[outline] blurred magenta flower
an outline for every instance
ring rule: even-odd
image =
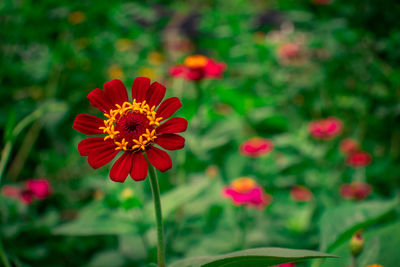
[[[230,186],[223,188],[222,192],[222,196],[231,200],[233,204],[239,206],[243,205],[250,208],[262,209],[266,207],[272,201],[272,197],[264,192],[264,189],[256,183],[253,179],[246,177],[240,177],[242,178],[235,179]]]
[[[313,121],[309,125],[309,129],[310,135],[316,139],[327,140],[329,140],[337,136],[341,133],[343,126],[342,121],[337,118],[333,117],[328,117],[330,118]]]
[[[137,77],[134,81],[132,87],[132,95],[133,101],[129,102],[127,90],[122,82],[118,78],[104,84],[105,91],[97,88],[88,94],[89,103],[104,113],[105,120],[86,114],[78,114],[74,121],[73,128],[82,133],[90,135],[106,135],[101,137],[93,137],[82,140],[77,146],[81,156],[88,156],[88,163],[96,169],[110,162],[122,150],[122,155],[113,165],[110,172],[110,179],[116,182],[124,182],[128,174],[136,181],[144,180],[147,176],[148,168],[148,163],[143,153],[145,152],[149,161],[154,167],[163,172],[173,167],[169,154],[153,145],[156,144],[167,150],[176,150],[184,147],[185,139],[176,133],[184,132],[187,127],[186,119],[178,117],[173,118],[161,124],[159,124],[174,114],[182,105],[178,97],[171,97],[162,102],[166,91],[166,87],[157,82],[150,83],[150,79],[145,77]]]
[[[22,187],[6,185],[2,187],[2,194],[9,197],[19,200],[22,204],[31,204],[35,199],[42,200],[46,198],[52,194],[52,189],[51,185],[47,179],[44,178],[40,179],[30,179],[26,181]]]
[[[301,53],[301,46],[297,43],[284,43],[279,46],[277,52],[279,58],[284,59],[294,59],[299,57]]]
[[[185,58],[184,64],[180,64],[172,67],[168,70],[171,76],[183,78],[187,80],[196,81],[201,80],[207,78],[214,78],[214,79],[222,77],[222,73],[226,68],[226,63],[217,62],[212,59],[206,57],[202,55],[194,55]]]
[[[272,150],[273,150],[274,146],[273,142],[271,140],[258,137],[254,137],[242,143],[239,149],[240,153],[243,155],[251,157],[258,157],[269,154]]]
[[[339,149],[342,154],[346,155],[353,152],[357,151],[359,148],[359,144],[354,140],[350,138],[345,138],[347,139],[344,139],[340,142]]]
[[[350,184],[343,184],[340,188],[340,194],[343,198],[347,199],[362,200],[366,198],[372,191],[372,187],[368,184],[359,182],[354,182]]]
[[[307,188],[304,186],[300,185],[296,185],[292,187],[290,191],[290,195],[293,200],[299,202],[306,202],[310,201],[313,197],[313,195],[311,191]]]
[[[27,180],[25,184],[28,191],[32,193],[35,198],[39,199],[43,199],[51,195],[52,191],[51,185],[50,184],[48,180],[43,178],[44,179],[40,179],[34,180],[33,179]]]
[[[275,267],[296,267],[296,264],[293,262],[289,263],[286,263],[273,266]]]
[[[372,158],[370,154],[368,152],[362,151],[356,151],[349,154],[348,154],[345,160],[345,163],[349,166],[355,168],[361,168],[367,166],[372,162]]]

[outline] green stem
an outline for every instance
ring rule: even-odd
[[[12,143],[11,141],[7,141],[3,149],[1,154],[0,167],[0,188],[1,186],[1,182],[4,171],[9,159],[12,149]]]
[[[8,260],[4,250],[3,247],[1,240],[0,241],[0,259],[4,266],[7,267],[11,267],[11,265]]]
[[[159,187],[156,172],[154,168],[150,163],[146,155],[145,156],[145,157],[148,163],[150,176],[149,178],[154,201],[155,214],[156,218],[157,232],[158,241],[157,245],[158,265],[160,267],[165,267],[165,248],[164,235],[163,224],[162,213]]]

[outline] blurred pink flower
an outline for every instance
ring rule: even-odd
[[[51,185],[47,179],[44,178],[35,180],[30,179],[25,182],[23,187],[14,186],[6,185],[2,187],[1,191],[3,195],[19,200],[22,204],[30,204],[36,199],[41,200],[51,195],[52,191]]]
[[[313,195],[311,191],[307,188],[304,186],[300,185],[296,185],[292,187],[290,191],[290,195],[293,200],[299,202],[306,202],[310,201],[313,197]]]
[[[21,192],[22,191],[18,188],[20,187],[8,185],[4,185],[1,189],[2,194],[5,196],[16,199],[19,199]]]
[[[232,182],[231,186],[225,187],[222,191],[222,196],[231,200],[233,204],[238,206],[243,205],[250,208],[262,209],[266,207],[272,201],[272,197],[264,192],[264,189],[256,183],[253,179],[246,177],[242,177],[237,179]]]
[[[330,118],[313,121],[309,125],[309,129],[310,135],[314,137],[315,139],[328,140],[333,138],[337,136],[341,133],[343,126],[342,121],[334,117],[328,117]]]
[[[277,267],[294,267],[297,265],[293,262],[289,263],[286,263],[278,265],[275,266]]]
[[[184,64],[179,64],[170,68],[169,72],[171,76],[183,78],[187,80],[196,81],[201,80],[207,78],[214,78],[214,79],[222,77],[222,73],[226,68],[226,64],[214,61],[214,60],[201,55],[190,56],[185,58]]]
[[[345,138],[347,139],[343,139],[340,143],[339,149],[341,153],[346,155],[353,152],[357,151],[359,147],[359,144],[354,140],[350,138]]]
[[[359,182],[354,182],[350,184],[343,184],[340,188],[340,194],[343,198],[347,199],[362,200],[366,198],[372,191],[372,187],[368,184]]]
[[[356,151],[348,154],[345,160],[345,163],[349,166],[355,168],[361,168],[367,166],[371,163],[372,159],[371,155],[367,152],[363,151]]]
[[[51,195],[51,186],[48,180],[46,179],[39,179],[35,180],[32,179],[28,180],[27,180],[25,184],[28,191],[32,192],[33,195],[38,199],[43,199]]]
[[[300,55],[301,51],[301,47],[299,44],[295,43],[286,43],[279,46],[277,52],[279,58],[284,59],[289,59],[298,58]]]
[[[269,154],[273,149],[274,145],[272,141],[268,139],[264,139],[259,137],[254,137],[242,143],[239,149],[240,153],[243,155],[251,157],[258,157]]]

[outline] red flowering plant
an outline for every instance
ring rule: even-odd
[[[358,151],[359,147],[359,144],[354,140],[350,138],[346,138],[341,141],[339,147],[340,152],[345,155],[350,154],[350,153]]]
[[[208,78],[212,79],[221,78],[223,72],[226,68],[226,63],[217,62],[214,60],[209,58],[202,55],[194,55],[185,58],[184,64],[179,64],[170,68],[169,72],[171,76],[176,77],[183,78],[190,81],[197,81]]]
[[[300,185],[296,185],[292,187],[290,191],[290,196],[294,201],[299,202],[308,202],[313,198],[313,194],[307,187]]]
[[[328,117],[330,118],[313,121],[309,125],[309,131],[310,135],[316,139],[323,140],[329,140],[337,136],[341,133],[343,126],[343,125],[342,121],[337,118],[333,117]]]
[[[88,156],[88,163],[96,169],[110,162],[120,151],[124,152],[111,168],[110,177],[113,181],[124,182],[128,174],[136,181],[144,180],[147,176],[148,164],[144,155],[148,157],[149,163],[162,172],[166,171],[172,167],[171,159],[166,152],[154,146],[155,144],[167,150],[176,150],[184,147],[185,139],[176,133],[184,132],[188,126],[185,118],[176,117],[163,122],[176,112],[182,105],[178,97],[171,97],[162,102],[166,89],[163,85],[157,82],[150,83],[150,79],[143,77],[139,77],[134,80],[132,87],[132,102],[129,101],[126,88],[120,80],[116,79],[104,84],[105,90],[95,89],[88,94],[89,103],[104,113],[105,119],[86,114],[79,114],[75,119],[73,126],[75,130],[88,135],[104,135],[100,137],[91,137],[83,140],[77,145],[81,156]]]
[[[254,137],[250,139],[249,139],[242,143],[239,149],[240,153],[243,155],[251,157],[258,157],[269,154],[272,150],[273,150],[274,146],[273,142],[271,140],[258,137]]]
[[[368,184],[359,182],[354,182],[350,184],[345,184],[341,185],[340,190],[340,194],[343,198],[347,199],[358,200],[362,200],[369,196],[372,191],[372,187]]]
[[[367,152],[359,150],[360,151],[354,151],[348,154],[345,160],[346,165],[347,165],[354,168],[362,168],[367,166],[372,162],[372,158],[370,154]]]
[[[78,144],[78,150],[82,156],[87,156],[89,164],[96,169],[108,163],[122,150],[122,154],[112,167],[110,171],[110,179],[116,182],[124,182],[129,173],[134,181],[144,180],[150,170],[150,182],[152,190],[156,215],[158,239],[158,263],[161,267],[165,266],[165,256],[163,226],[159,187],[154,167],[163,173],[172,167],[172,162],[168,153],[156,147],[157,145],[167,150],[176,150],[184,147],[185,139],[177,134],[185,131],[187,127],[187,122],[185,118],[175,117],[168,120],[182,105],[178,97],[171,97],[162,102],[166,91],[166,87],[157,82],[150,83],[150,79],[145,77],[137,77],[134,81],[132,87],[132,101],[129,101],[127,91],[123,83],[118,78],[104,84],[105,90],[95,89],[88,94],[89,103],[104,113],[104,119],[86,114],[79,114],[74,121],[73,128],[82,133],[90,135],[103,135],[85,139]]]

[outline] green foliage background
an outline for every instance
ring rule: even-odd
[[[4,146],[12,140],[12,151],[1,184],[19,184],[29,178],[48,177],[54,189],[52,198],[26,206],[0,195],[1,233],[3,244],[11,261],[17,266],[146,266],[155,260],[155,229],[150,191],[147,182],[136,183],[129,179],[122,185],[111,182],[108,177],[110,165],[94,171],[79,155],[76,144],[85,137],[71,129],[75,116],[80,113],[100,114],[88,104],[86,94],[113,78],[120,77],[129,89],[135,77],[144,75],[167,85],[167,96],[181,96],[183,107],[177,114],[189,119],[185,151],[172,152],[173,170],[159,175],[165,215],[168,262],[191,256],[223,254],[244,247],[276,246],[320,250],[342,256],[339,265],[333,259],[324,261],[321,266],[349,266],[348,241],[356,229],[365,228],[366,248],[360,258],[360,266],[376,263],[391,267],[400,260],[396,250],[400,243],[398,190],[400,185],[400,57],[399,4],[394,1],[350,1],[334,0],[330,5],[317,5],[308,0],[294,1],[133,1],[28,1],[5,0],[0,3],[0,135]],[[273,203],[264,211],[248,210],[245,226],[239,224],[240,209],[221,197],[221,188],[240,176],[251,176],[273,196]],[[204,81],[198,88],[192,83],[169,77],[168,68],[183,61],[184,56],[202,54],[228,64],[223,79]],[[354,138],[373,156],[372,165],[357,171],[347,166],[338,150],[339,142],[346,137]],[[331,116],[339,117],[345,125],[341,136],[329,141],[316,141],[309,136],[307,126],[310,121]],[[274,140],[275,150],[265,158],[249,159],[239,154],[238,146],[255,135]],[[360,177],[373,186],[373,194],[360,204],[339,197],[339,186]],[[303,56],[294,64],[286,64],[276,55],[279,44],[293,42],[301,44]],[[315,198],[309,203],[296,203],[289,196],[289,189],[296,184],[306,185],[313,193]],[[12,134],[14,128],[36,110],[38,115],[15,139]],[[247,229],[245,244],[238,243],[243,228]],[[198,106],[197,90],[202,90],[204,101]],[[133,196],[123,197],[123,189],[133,189]],[[211,165],[219,170],[215,176],[206,171]]]

